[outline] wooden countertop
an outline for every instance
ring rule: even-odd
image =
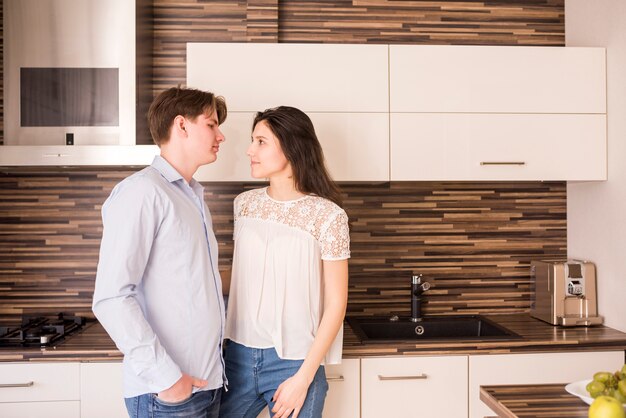
[[[494,411],[500,418],[587,418],[589,406],[580,399],[566,392],[564,388],[566,384],[525,385],[514,385],[480,386],[480,399]]]
[[[454,340],[405,343],[362,343],[348,325],[344,326],[344,342],[343,355],[347,358],[375,356],[468,354],[494,354],[566,351],[626,350],[626,333],[621,332],[604,326],[571,328],[555,327],[533,318],[526,314],[496,315],[486,317],[520,335],[521,338],[513,340],[487,341]],[[0,361],[95,361],[120,360],[122,356],[99,323],[89,323],[83,331],[68,338],[52,348],[0,348]]]

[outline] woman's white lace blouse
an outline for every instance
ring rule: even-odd
[[[323,313],[323,287],[322,260],[343,260],[350,257],[348,219],[346,212],[334,203],[322,197],[310,195],[291,201],[277,201],[267,195],[267,187],[244,192],[235,199],[234,206],[234,257],[225,334],[227,338],[249,347],[262,348],[274,347],[281,359],[304,359],[312,344]],[[341,362],[343,334],[342,328],[324,360],[325,365]]]

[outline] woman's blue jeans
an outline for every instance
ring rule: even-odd
[[[265,407],[269,407],[271,416],[275,415],[271,411],[274,405],[272,398],[279,385],[297,372],[304,360],[290,360],[280,359],[274,348],[262,349],[250,348],[228,340],[225,350],[226,375],[229,382],[228,391],[223,393],[219,416],[223,418],[256,418]],[[321,418],[328,386],[323,365],[320,366],[308,390],[306,399],[298,416],[300,418]]]

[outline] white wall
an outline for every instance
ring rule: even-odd
[[[607,51],[608,182],[568,183],[567,190],[568,237],[568,256],[574,258],[584,258],[596,262],[598,278],[598,299],[600,314],[605,316],[605,324],[626,332],[626,2],[622,0],[565,0],[566,46],[604,46]]]

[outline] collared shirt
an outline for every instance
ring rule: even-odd
[[[124,356],[124,397],[132,397],[147,393],[157,393],[170,387],[185,373],[209,381],[206,390],[222,387],[225,381],[223,360],[221,350],[224,328],[224,307],[217,261],[218,248],[209,211],[203,199],[204,188],[193,179],[189,183],[163,158],[158,155],[150,166],[128,177],[116,186],[102,208],[103,230],[93,303],[93,311]]]

